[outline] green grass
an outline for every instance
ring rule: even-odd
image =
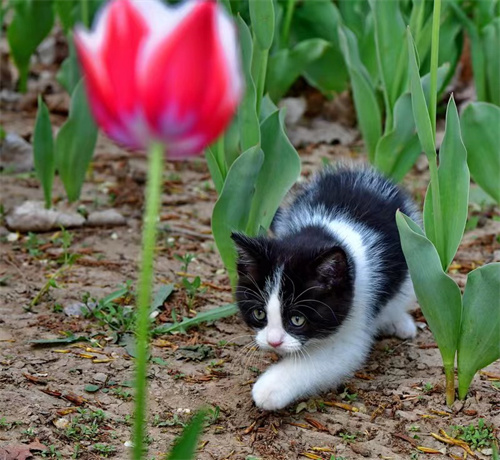
[[[485,448],[490,448],[495,440],[493,432],[493,427],[486,425],[485,420],[481,418],[477,422],[476,424],[471,424],[467,426],[457,425],[451,426],[452,432],[452,436],[464,441],[474,450]]]

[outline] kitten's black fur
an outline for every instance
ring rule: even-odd
[[[399,209],[407,215],[415,212],[413,204],[405,192],[383,176],[370,169],[354,169],[341,167],[336,169],[327,168],[298,194],[289,207],[280,209],[273,220],[272,229],[276,234],[275,238],[263,237],[251,238],[238,233],[232,235],[239,253],[237,268],[239,277],[236,299],[244,319],[253,328],[263,328],[265,323],[256,320],[250,312],[263,302],[255,296],[256,288],[263,293],[278,268],[283,267],[282,283],[284,316],[289,317],[299,312],[307,318],[307,324],[299,329],[288,322],[283,322],[286,331],[304,343],[311,338],[321,338],[333,333],[348,315],[354,294],[355,263],[343,242],[321,225],[296,225],[293,220],[300,221],[302,216],[318,210],[332,219],[347,217],[353,228],[362,228],[364,243],[369,248],[374,235],[378,235],[377,252],[377,267],[380,281],[373,288],[372,312],[374,317],[385,304],[400,288],[403,281],[407,276],[407,267],[402,251],[394,214]],[[307,295],[297,301],[298,295],[307,291]]]

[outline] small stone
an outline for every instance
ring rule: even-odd
[[[10,230],[22,232],[39,232],[48,231],[53,229],[81,227],[86,220],[81,215],[75,212],[67,211],[66,212],[53,209],[45,209],[43,202],[35,201],[27,201],[15,208],[7,215],[6,220],[7,226]]]
[[[97,373],[93,376],[93,380],[97,382],[105,384],[104,383],[107,381],[108,375],[104,373]]]
[[[10,242],[14,242],[18,241],[20,234],[16,232],[11,232],[13,233],[8,233],[7,237],[7,241]]]
[[[302,97],[289,97],[281,100],[279,104],[278,104],[280,108],[285,107],[285,122],[287,126],[293,126],[297,124],[304,114],[307,108],[307,104],[306,100]]]
[[[60,429],[64,429],[68,427],[70,423],[68,419],[66,418],[59,418],[53,422],[56,427]]]
[[[34,166],[33,148],[28,142],[16,133],[8,133],[0,145],[0,169],[15,173],[28,172],[33,170]]]
[[[350,446],[352,450],[352,451],[366,458],[371,457],[371,450],[367,447],[361,443],[354,443]]]
[[[63,312],[68,316],[77,316],[79,317],[84,316],[88,313],[92,311],[97,307],[97,302],[91,302],[85,303],[79,302],[75,302],[64,307]]]
[[[103,211],[97,211],[90,213],[87,219],[87,225],[92,226],[113,226],[124,225],[126,224],[126,220],[123,215],[114,209],[111,209]]]

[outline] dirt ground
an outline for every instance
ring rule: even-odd
[[[125,217],[126,224],[113,227],[84,227],[67,230],[73,237],[67,253],[80,255],[73,264],[61,265],[61,231],[29,236],[1,228],[0,261],[0,448],[38,441],[51,450],[43,454],[45,458],[127,458],[131,436],[133,354],[127,333],[117,334],[105,321],[90,317],[68,316],[63,309],[83,299],[102,299],[130,281],[133,291],[139,254],[141,212],[146,160],[132,156],[100,137],[91,174],[78,204],[88,211],[115,209]],[[422,327],[414,342],[385,337],[377,342],[367,363],[344,387],[275,413],[260,412],[252,403],[250,392],[256,377],[277,357],[246,348],[252,333],[236,316],[178,334],[155,337],[149,374],[149,458],[160,459],[196,408],[207,406],[212,410],[196,457],[201,460],[222,459],[372,459],[464,458],[464,449],[438,441],[431,433],[452,432],[452,426],[476,424],[481,418],[498,433],[500,422],[500,362],[496,362],[474,378],[467,399],[447,409],[443,393],[444,380],[440,354],[418,308],[413,314]],[[174,282],[175,290],[159,308],[156,324],[173,321],[173,315],[184,316],[232,302],[231,291],[210,233],[210,215],[216,196],[203,158],[181,163],[168,163],[165,175],[160,235],[156,251],[155,288]],[[450,272],[463,288],[467,272],[479,265],[500,259],[498,208],[475,204],[470,209],[477,226],[467,233]],[[1,174],[1,202],[3,216],[28,199],[40,200],[43,194],[32,174]],[[321,143],[301,147],[304,179],[324,162],[358,157],[359,145],[344,146]],[[35,109],[30,105],[23,110],[2,107],[1,122],[5,130],[30,139],[34,123]],[[428,178],[425,162],[411,172],[404,183],[420,203]],[[196,296],[190,312],[182,276],[192,279],[199,275],[206,291]],[[36,346],[31,340],[67,338],[69,333],[89,341]],[[195,254],[186,275],[175,255]],[[57,182],[54,191],[60,207],[66,206],[62,186]],[[50,277],[57,272],[56,284],[38,296]],[[117,302],[124,306],[134,302],[130,291]],[[492,449],[474,453],[479,458],[489,458]],[[430,455],[416,449],[419,445],[437,450]],[[53,114],[54,125],[60,125],[63,117]]]

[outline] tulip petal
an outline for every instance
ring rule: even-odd
[[[145,63],[140,75],[140,87],[145,115],[159,137],[168,140],[170,155],[181,156],[199,153],[201,149],[216,138],[227,124],[234,112],[241,88],[241,84],[233,84],[231,80],[233,74],[239,75],[236,67],[238,62],[233,55],[233,70],[229,70],[228,62],[218,29],[219,20],[216,2],[197,2],[181,22],[153,47],[149,45],[147,55],[143,56]],[[233,47],[236,56],[236,43]]]

